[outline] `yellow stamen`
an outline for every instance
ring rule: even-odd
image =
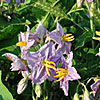
[[[53,64],[55,67],[56,64],[52,61],[45,60],[45,62],[49,64]]]
[[[73,34],[67,34],[63,37],[66,38],[72,35]]]
[[[66,39],[69,39],[67,40],[72,39],[75,37],[73,36],[69,36],[71,37],[66,37]]]
[[[54,76],[54,78],[60,78],[58,77],[66,76],[66,73],[59,73],[59,74]]]
[[[47,66],[46,69],[46,71],[48,75],[49,77],[50,75],[49,70]]]
[[[26,46],[28,44],[25,42],[20,42],[16,43],[16,46]]]
[[[58,68],[57,71],[60,72],[61,71],[62,72],[66,72],[66,70],[62,68]]]
[[[68,41],[66,42],[70,41],[73,41],[74,40],[74,36],[71,34],[66,34],[66,35],[62,37],[62,41]]]
[[[99,79],[100,78],[95,78],[94,80],[96,83]],[[100,87],[100,82],[98,83],[99,85]]]
[[[63,68],[58,68],[56,73],[58,74],[54,76],[54,78],[58,78],[60,79],[56,80],[56,82],[61,81],[65,76],[69,74],[68,69],[66,70]]]
[[[56,70],[57,69],[53,66],[48,64],[45,64],[46,67]]]
[[[100,36],[100,31],[96,31],[96,35]]]
[[[92,37],[92,39],[96,40],[100,40],[100,37]]]
[[[57,80],[55,81],[57,82],[61,81],[64,77],[63,75],[62,77],[61,77]]]
[[[69,40],[68,39],[64,39],[69,42],[74,40],[74,38]]]
[[[22,73],[20,72],[22,71],[18,71],[18,74]]]
[[[45,60],[41,62],[43,67],[47,68],[46,69],[46,73],[47,71],[48,76],[50,76],[49,69],[50,68],[56,71],[58,69],[55,68],[56,64],[52,61],[48,61],[46,58]]]

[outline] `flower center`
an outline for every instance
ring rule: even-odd
[[[100,78],[97,78],[93,81],[97,82],[99,79]],[[99,85],[100,87],[100,82],[98,83]]]
[[[50,75],[49,68],[54,69],[56,72],[56,67],[55,69],[56,64],[52,61],[48,61],[46,58],[45,60],[41,62],[44,68],[45,66],[46,70],[47,73],[49,77]]]
[[[27,61],[23,59],[21,59],[22,63],[27,66],[28,66]]]
[[[18,42],[17,41],[16,46],[26,46],[27,44],[27,42]]]
[[[58,78],[60,79],[56,80],[56,82],[61,81],[64,77],[68,75],[69,73],[68,69],[60,68],[58,68],[56,73],[58,74],[54,76],[54,78]]]
[[[62,41],[66,41],[69,42],[74,40],[74,36],[71,34],[67,34],[63,36],[62,37]]]

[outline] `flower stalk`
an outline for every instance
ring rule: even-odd
[[[88,8],[90,19],[90,28],[92,33],[92,37],[96,36],[95,35],[95,31],[93,23],[93,14],[87,0],[85,0],[87,8]],[[94,40],[92,40],[92,47],[94,50]],[[93,1],[92,4],[93,6]]]

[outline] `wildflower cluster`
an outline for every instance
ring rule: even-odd
[[[21,52],[21,56],[20,58],[13,54],[9,53],[6,53],[2,55],[8,58],[8,59],[12,61],[11,67],[11,71],[18,71],[22,73],[22,75],[24,78],[19,82],[17,91],[19,95],[20,94],[21,94],[27,86],[28,80],[32,80],[32,84],[41,84],[47,79],[50,81],[59,82],[60,80],[60,88],[62,88],[64,92],[65,95],[68,96],[68,88],[69,90],[68,82],[70,81],[77,80],[81,78],[74,67],[72,67],[73,52],[71,50],[71,41],[75,40],[74,39],[74,37],[72,34],[68,34],[64,33],[62,28],[60,24],[57,21],[57,28],[51,32],[47,32],[49,31],[45,28],[44,27],[41,22],[40,22],[34,33],[30,33],[30,29],[28,25],[26,33],[22,33],[22,31],[19,36],[19,42],[15,44],[18,46],[20,46]],[[38,50],[34,52],[29,52],[28,48],[29,49],[33,48],[39,44],[42,44],[41,48]],[[67,59],[63,56],[66,55],[67,57]],[[60,64],[60,66],[56,66],[58,65],[59,62]]]

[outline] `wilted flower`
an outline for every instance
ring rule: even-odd
[[[60,79],[56,80],[56,82],[60,81],[60,88],[62,88],[64,92],[65,95],[68,96],[68,88],[69,90],[68,82],[71,81],[80,79],[80,77],[75,68],[67,65],[71,65],[69,63],[72,61],[66,62],[66,61],[64,58],[62,61],[62,64],[60,68],[58,68],[56,73],[58,74],[53,77],[58,78]],[[69,55],[72,55],[72,52],[68,54]],[[67,61],[68,61],[69,58],[67,58]],[[71,60],[73,58],[69,59]],[[69,57],[70,57],[71,56],[69,56]]]
[[[57,43],[58,45],[57,51],[60,52],[65,53],[63,54],[68,54],[69,53],[71,48],[71,43],[69,42],[74,40],[74,36],[71,35],[73,34],[64,34],[63,30],[60,24],[57,22],[57,29],[53,31],[49,34],[48,35],[51,39]]]
[[[100,79],[96,79],[94,84],[92,85],[91,86],[92,91],[93,89],[93,95],[96,100],[100,95]]]
[[[18,84],[17,91],[18,94],[21,94],[26,88],[28,83],[28,79],[27,78],[23,78],[23,80],[22,78]]]
[[[1,55],[6,57],[11,61],[12,61],[10,69],[12,70],[10,71],[17,71],[21,72],[23,77],[29,76],[28,77],[30,80],[31,78],[30,73],[27,68],[27,62],[23,59],[18,58],[16,55],[9,53],[4,53],[6,54]]]
[[[6,57],[11,61],[12,61],[14,62],[10,64],[12,65],[10,69],[12,70],[10,71],[15,71],[24,70],[22,71],[26,70],[26,65],[22,63],[22,60],[15,55],[10,53],[4,53],[6,54],[1,55]]]

